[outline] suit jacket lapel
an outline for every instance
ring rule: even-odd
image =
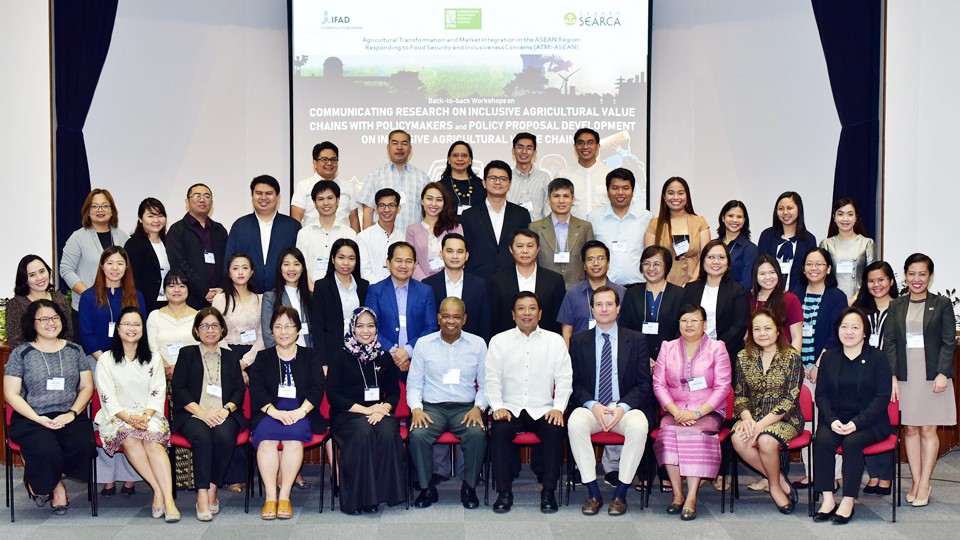
[[[935,299],[934,293],[928,291],[927,297],[924,303],[923,321],[922,328],[924,333],[931,319],[936,307],[935,304],[936,297]]]
[[[718,288],[716,311],[718,320],[724,318],[722,313],[725,309],[729,301],[732,290],[731,283],[726,280],[722,280]]]
[[[627,372],[627,363],[630,357],[629,352],[633,344],[630,338],[621,331],[618,336],[617,356],[618,380],[618,385],[621,400],[626,393],[625,387],[626,387],[625,379]]]
[[[595,328],[590,334],[590,338],[585,348],[585,357],[586,365],[589,369],[585,370],[585,373],[589,373],[589,379],[588,381],[591,389],[590,393],[595,399],[595,389],[598,372],[598,367],[596,343],[597,329]]]
[[[570,216],[567,243],[565,247],[568,252],[575,253],[579,253],[579,248],[582,232],[583,222],[577,218]]]
[[[484,201],[483,205],[478,207],[480,217],[483,228],[493,241],[494,246],[498,244],[495,232],[493,228],[493,225],[489,215],[489,211]]]
[[[543,250],[548,253],[554,253],[558,252],[558,242],[552,220],[552,216],[547,216],[547,223],[543,230],[542,238],[541,239],[547,249]]]

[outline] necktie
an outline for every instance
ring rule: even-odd
[[[601,333],[604,340],[601,353],[598,394],[598,401],[605,406],[609,405],[613,401],[612,380],[612,350],[609,333]]]
[[[780,246],[777,253],[777,258],[785,262],[790,262],[794,257],[793,241],[795,240],[795,236],[790,238],[787,238],[785,243]]]

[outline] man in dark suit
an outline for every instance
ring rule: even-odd
[[[284,249],[295,245],[298,233],[301,227],[299,221],[278,212],[280,189],[279,182],[270,175],[260,175],[251,181],[250,187],[254,212],[236,220],[231,228],[227,241],[223,264],[226,269],[230,258],[234,253],[245,253],[251,257],[254,269],[253,281],[257,288],[256,292],[265,292],[273,289],[279,254]]]
[[[467,261],[466,270],[480,276],[491,276],[501,270],[514,267],[509,248],[513,233],[517,230],[528,227],[531,222],[530,214],[525,208],[506,201],[506,195],[511,185],[512,169],[504,161],[494,160],[485,166],[483,185],[487,192],[487,198],[484,205],[476,205],[462,213],[461,222],[467,244],[471,246],[473,256]]]
[[[443,238],[441,246],[441,257],[444,263],[444,270],[426,278],[421,282],[432,287],[435,303],[438,307],[444,298],[453,296],[461,299],[465,303],[467,318],[463,330],[472,334],[480,336],[487,343],[492,336],[490,325],[490,300],[486,280],[463,270],[469,256],[468,247],[463,236],[457,233],[449,233]]]
[[[377,314],[378,339],[382,347],[390,352],[400,372],[401,379],[405,381],[409,369],[414,347],[420,337],[438,330],[437,311],[432,289],[428,286],[411,278],[416,264],[416,254],[413,246],[406,242],[402,241],[389,245],[387,262],[391,277],[369,286],[366,305]]]
[[[222,290],[220,286],[223,280],[224,256],[228,236],[225,228],[208,216],[213,211],[213,197],[210,188],[200,182],[191,186],[188,190],[186,199],[188,211],[181,220],[171,225],[166,237],[166,247],[171,269],[179,269],[185,272],[189,281],[188,305],[198,310],[210,305],[213,297]]]
[[[615,492],[608,509],[609,515],[622,515],[627,511],[626,495],[636,473],[644,451],[650,419],[654,418],[655,408],[646,342],[643,334],[616,325],[620,307],[618,292],[607,286],[600,286],[593,292],[591,304],[597,324],[595,328],[575,335],[571,338],[570,349],[573,372],[573,392],[570,404],[574,408],[568,420],[568,431],[572,453],[588,491],[588,498],[580,510],[586,515],[596,515],[604,503],[595,474],[596,461],[590,435],[600,432],[613,432],[624,436],[625,440],[620,458],[620,470]]]
[[[540,306],[542,311],[541,328],[559,334],[561,330],[557,318],[566,290],[563,278],[560,274],[538,266],[537,259],[540,246],[538,235],[529,229],[521,229],[513,233],[509,250],[513,258],[514,264],[495,275],[491,280],[491,320],[494,335],[512,328],[515,324],[512,318],[513,297],[519,292],[524,290],[534,292],[540,300]]]

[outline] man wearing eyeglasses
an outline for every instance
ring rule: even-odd
[[[522,206],[530,212],[532,219],[536,220],[549,215],[548,196],[548,185],[550,181],[549,173],[539,169],[534,165],[537,153],[537,140],[535,135],[525,132],[520,132],[514,137],[512,151],[515,163],[513,170],[513,179],[507,195],[508,201]]]
[[[605,191],[605,177],[611,170],[606,164],[598,160],[600,148],[600,140],[599,133],[592,129],[584,127],[577,130],[574,136],[574,148],[577,162],[569,165],[556,176],[566,178],[573,182],[577,199],[571,212],[574,216],[584,219],[594,210],[602,206],[607,202]]]
[[[488,195],[484,205],[476,205],[463,212],[461,219],[466,243],[471,246],[471,256],[467,261],[466,270],[480,276],[489,277],[500,271],[514,267],[514,261],[509,249],[515,231],[528,227],[531,222],[529,210],[507,201],[506,195],[511,186],[512,170],[508,164],[499,160],[492,160],[485,166],[483,183]]]
[[[209,306],[214,296],[222,290],[218,287],[223,281],[224,257],[228,234],[223,225],[212,220],[209,216],[213,209],[213,198],[211,189],[203,183],[196,183],[188,189],[186,201],[187,211],[183,219],[171,225],[166,237],[166,248],[172,269],[179,269],[185,272],[189,281],[188,305],[198,310]]]
[[[323,141],[313,147],[312,153],[314,174],[296,183],[291,201],[291,217],[301,222],[304,229],[320,220],[311,195],[313,187],[321,180],[335,181],[340,188],[339,204],[336,215],[336,222],[351,228],[356,232],[360,232],[360,222],[355,200],[354,182],[348,180],[344,181],[337,179],[339,168],[339,149],[335,144],[329,141]]]
[[[408,226],[422,220],[421,211],[420,195],[425,185],[430,181],[428,176],[424,171],[409,164],[412,153],[412,137],[404,130],[394,130],[388,135],[387,151],[390,162],[369,173],[364,182],[358,201],[362,208],[362,229],[370,228],[374,223],[375,193],[384,188],[393,188],[406,204],[398,213],[396,227],[404,234]]]
[[[378,218],[376,225],[365,229],[357,235],[357,241],[360,253],[361,277],[371,284],[384,280],[390,275],[386,262],[389,246],[405,239],[405,231],[396,227],[396,220],[401,207],[401,195],[391,188],[385,188],[378,191],[375,196],[375,206]]]

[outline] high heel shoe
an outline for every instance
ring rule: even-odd
[[[848,523],[853,517],[855,513],[855,507],[851,507],[851,512],[849,516],[842,516],[835,513],[832,518],[833,523],[839,525],[843,525]]]
[[[932,493],[932,487],[931,485],[927,492],[926,497],[922,499],[916,497],[912,502],[912,507],[923,507],[928,506],[931,493]]]

